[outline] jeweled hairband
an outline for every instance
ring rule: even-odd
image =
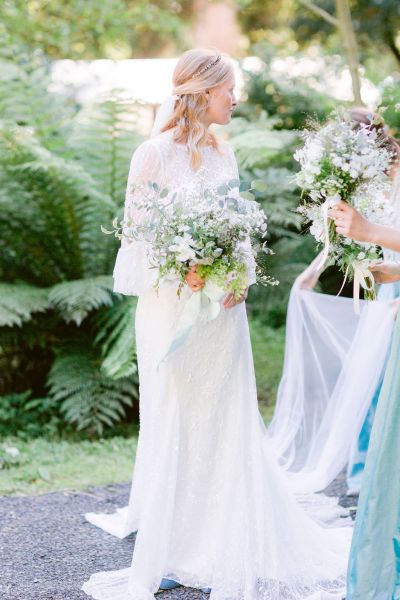
[[[211,61],[202,68],[192,75],[191,78],[192,79],[199,77],[201,75],[217,64],[221,59],[221,55],[219,53],[216,58]]]

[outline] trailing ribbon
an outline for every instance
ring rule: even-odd
[[[375,294],[375,282],[373,274],[369,269],[362,265],[362,263],[355,262],[350,265],[354,269],[353,290],[353,295],[354,309],[356,314],[359,315],[360,313],[360,287],[369,292],[373,292],[372,296],[376,295]]]
[[[219,315],[221,308],[220,302],[226,292],[214,284],[207,282],[200,292],[193,292],[191,296],[186,302],[180,317],[178,323],[174,338],[170,345],[168,350],[160,362],[159,365],[163,362],[182,345],[187,338],[197,320],[201,317],[207,321],[213,320]]]
[[[317,270],[321,270],[324,266],[327,259],[329,255],[330,246],[329,223],[328,211],[336,204],[340,201],[340,197],[337,193],[334,197],[327,197],[325,201],[322,205],[323,229],[324,247],[321,258],[316,267]]]

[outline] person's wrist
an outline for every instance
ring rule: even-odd
[[[380,228],[378,225],[370,223],[369,221],[366,221],[367,226],[366,231],[365,240],[363,241],[369,242],[376,245],[380,245],[380,235],[379,237]]]

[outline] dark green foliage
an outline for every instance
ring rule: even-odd
[[[378,50],[390,53],[400,64],[400,46],[398,40],[398,35],[400,24],[400,5],[398,0],[350,0],[350,7],[352,14],[353,23],[363,58]],[[337,29],[306,7],[300,6],[298,11],[292,15],[291,25],[299,42],[308,44],[317,41],[323,44],[328,44],[330,36],[335,36],[338,40],[337,44],[340,43]],[[318,5],[334,17],[336,12],[335,0],[319,0]]]
[[[0,80],[0,103],[4,109],[4,119],[0,124],[0,350],[0,405],[4,410],[0,418],[6,430],[10,423],[8,415],[15,411],[15,431],[20,428],[36,435],[37,430],[51,431],[63,421],[78,429],[100,434],[126,416],[125,408],[130,406],[137,395],[137,372],[134,339],[134,301],[113,293],[111,275],[118,243],[114,237],[103,235],[99,226],[108,224],[122,206],[129,159],[140,138],[133,130],[137,110],[119,102],[117,96],[86,110],[71,109],[68,103],[47,91],[46,71],[42,63],[3,60],[7,77]],[[25,413],[20,410],[25,403],[28,407]]]
[[[124,407],[132,405],[133,399],[137,396],[134,384],[131,378],[125,378],[115,381],[100,371],[101,362],[95,352],[91,350],[88,346],[84,347],[79,346],[65,349],[55,360],[49,373],[48,382],[51,397],[60,404],[61,410],[68,422],[74,424],[78,430],[86,429],[91,432],[101,435],[106,427],[111,427],[125,416]]]
[[[41,398],[32,398],[32,392],[29,390],[22,393],[17,393],[0,396],[0,436],[5,436],[16,435],[24,437],[39,437],[45,435],[53,436],[60,433],[63,423],[63,418],[59,408],[59,404],[55,399],[47,397]]]

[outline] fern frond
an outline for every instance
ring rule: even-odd
[[[132,297],[132,298],[121,299],[115,302],[112,307],[99,314],[96,320],[96,324],[99,329],[98,333],[95,339],[95,343],[101,345],[103,361],[101,367],[103,373],[109,377],[116,379],[133,375],[137,375],[136,348],[135,333],[135,315],[137,299]]]
[[[111,427],[125,416],[125,407],[131,406],[135,397],[135,387],[130,378],[119,379],[115,381],[102,374],[100,370],[100,361],[94,352],[90,349],[82,347],[66,350],[56,358],[49,373],[48,382],[51,397],[60,403],[60,408],[67,421],[75,425],[78,430],[88,430],[101,435],[106,427]]]
[[[14,284],[0,283],[0,326],[12,327],[16,325],[21,326],[24,322],[29,321],[34,313],[40,312],[44,312],[51,307],[48,297],[47,290],[23,284]]]
[[[52,287],[48,294],[49,301],[53,306],[59,310],[66,322],[74,321],[79,326],[90,312],[97,309],[102,306],[110,306],[113,304],[112,281],[112,276],[98,276],[74,281],[63,282]]]
[[[70,126],[72,116],[76,110],[66,97],[48,92],[50,82],[51,63],[44,55],[37,53],[26,55],[20,51],[13,52],[12,56],[4,56],[0,61],[0,112],[3,120],[29,128],[45,147],[62,154],[66,151],[65,138]]]
[[[139,107],[118,97],[116,90],[112,97],[104,101],[83,108],[77,114],[73,122],[73,129],[68,141],[68,145],[74,154],[75,158],[92,177],[97,189],[111,198],[116,208],[123,205],[130,159],[134,150],[143,139],[138,133]]]
[[[270,122],[266,119],[261,119],[254,123],[239,118],[234,120],[231,129],[230,142],[234,149],[240,168],[245,169],[264,168],[270,166],[282,164],[286,164],[288,153],[289,157],[298,137],[297,133],[287,130],[274,130]]]
[[[0,132],[0,181],[2,185],[0,196],[0,209],[7,217],[0,222],[0,250],[4,247],[6,259],[14,254],[24,262],[23,270],[29,270],[30,262],[26,262],[24,250],[28,251],[33,260],[33,266],[44,265],[36,278],[32,272],[31,279],[43,285],[50,285],[62,279],[78,279],[83,276],[90,276],[110,272],[116,249],[116,240],[101,234],[100,225],[109,222],[114,215],[115,207],[110,198],[97,190],[91,177],[75,162],[55,155],[43,148],[27,131],[20,128],[8,129],[4,127]]]

